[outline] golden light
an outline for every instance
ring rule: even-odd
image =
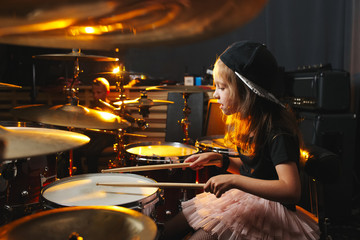
[[[300,154],[301,156],[300,157],[306,161],[309,159],[310,155],[310,153],[306,150],[304,149],[300,149]]]
[[[0,36],[3,35],[17,34],[32,33],[38,32],[47,31],[65,28],[69,26],[74,23],[74,19],[58,19],[60,20],[51,21],[47,22],[37,23],[19,26],[3,27],[0,28]]]
[[[115,67],[112,71],[112,73],[116,74],[120,72],[120,67],[119,66]]]

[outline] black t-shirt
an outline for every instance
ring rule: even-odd
[[[271,134],[269,136],[264,145],[256,156],[252,158],[244,155],[239,150],[239,155],[243,163],[240,169],[240,174],[246,176],[259,179],[270,180],[277,180],[278,176],[276,171],[275,166],[279,164],[292,161],[296,163],[298,167],[300,154],[299,149],[299,142],[297,137],[283,131],[275,131]],[[295,210],[295,205],[289,205],[283,204],[288,208],[292,210]]]

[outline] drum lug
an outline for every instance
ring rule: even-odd
[[[23,190],[20,194],[21,198],[23,199],[27,199],[29,196],[29,192],[25,190]]]

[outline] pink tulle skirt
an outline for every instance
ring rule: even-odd
[[[224,194],[219,198],[212,194],[208,193],[201,193],[192,199],[182,203],[182,209],[185,216],[191,227],[196,230],[202,228],[206,231],[214,235],[219,239],[223,240],[256,239],[262,240],[269,239],[279,239],[283,240],[290,239],[292,240],[297,239],[319,239],[320,235],[318,224],[316,219],[300,211],[291,211],[278,202],[270,201],[236,189],[232,189]]]

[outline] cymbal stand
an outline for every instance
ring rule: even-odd
[[[191,123],[190,124],[189,116],[191,112],[191,109],[189,105],[188,104],[188,99],[191,93],[183,92],[184,106],[183,110],[184,118],[179,121],[180,124],[184,133],[184,136],[183,141],[185,144],[194,145],[194,144],[190,138],[189,135],[189,127]],[[198,184],[199,180],[199,170],[196,170],[196,178],[195,180]],[[186,188],[183,193],[186,198]]]
[[[76,95],[77,91],[78,90],[74,88],[74,86],[78,79],[80,71],[79,62],[78,56],[77,58],[76,56],[74,63],[74,68],[73,79],[70,85],[71,86],[66,86],[65,85],[64,90],[66,93],[68,102],[70,105],[77,106],[79,103],[79,99]],[[73,151],[71,148],[69,151],[69,176],[71,177],[75,168],[73,165]],[[73,54],[75,52],[76,52],[80,53],[80,49],[72,49]],[[68,127],[68,130],[71,131],[74,129],[72,127]]]
[[[191,111],[191,109],[189,105],[188,104],[188,100],[190,93],[188,93],[184,92],[183,95],[184,102],[184,106],[183,110],[184,118],[179,121],[180,124],[184,133],[183,143],[190,144],[191,139],[189,137],[189,128],[190,122],[188,116],[190,115]]]

